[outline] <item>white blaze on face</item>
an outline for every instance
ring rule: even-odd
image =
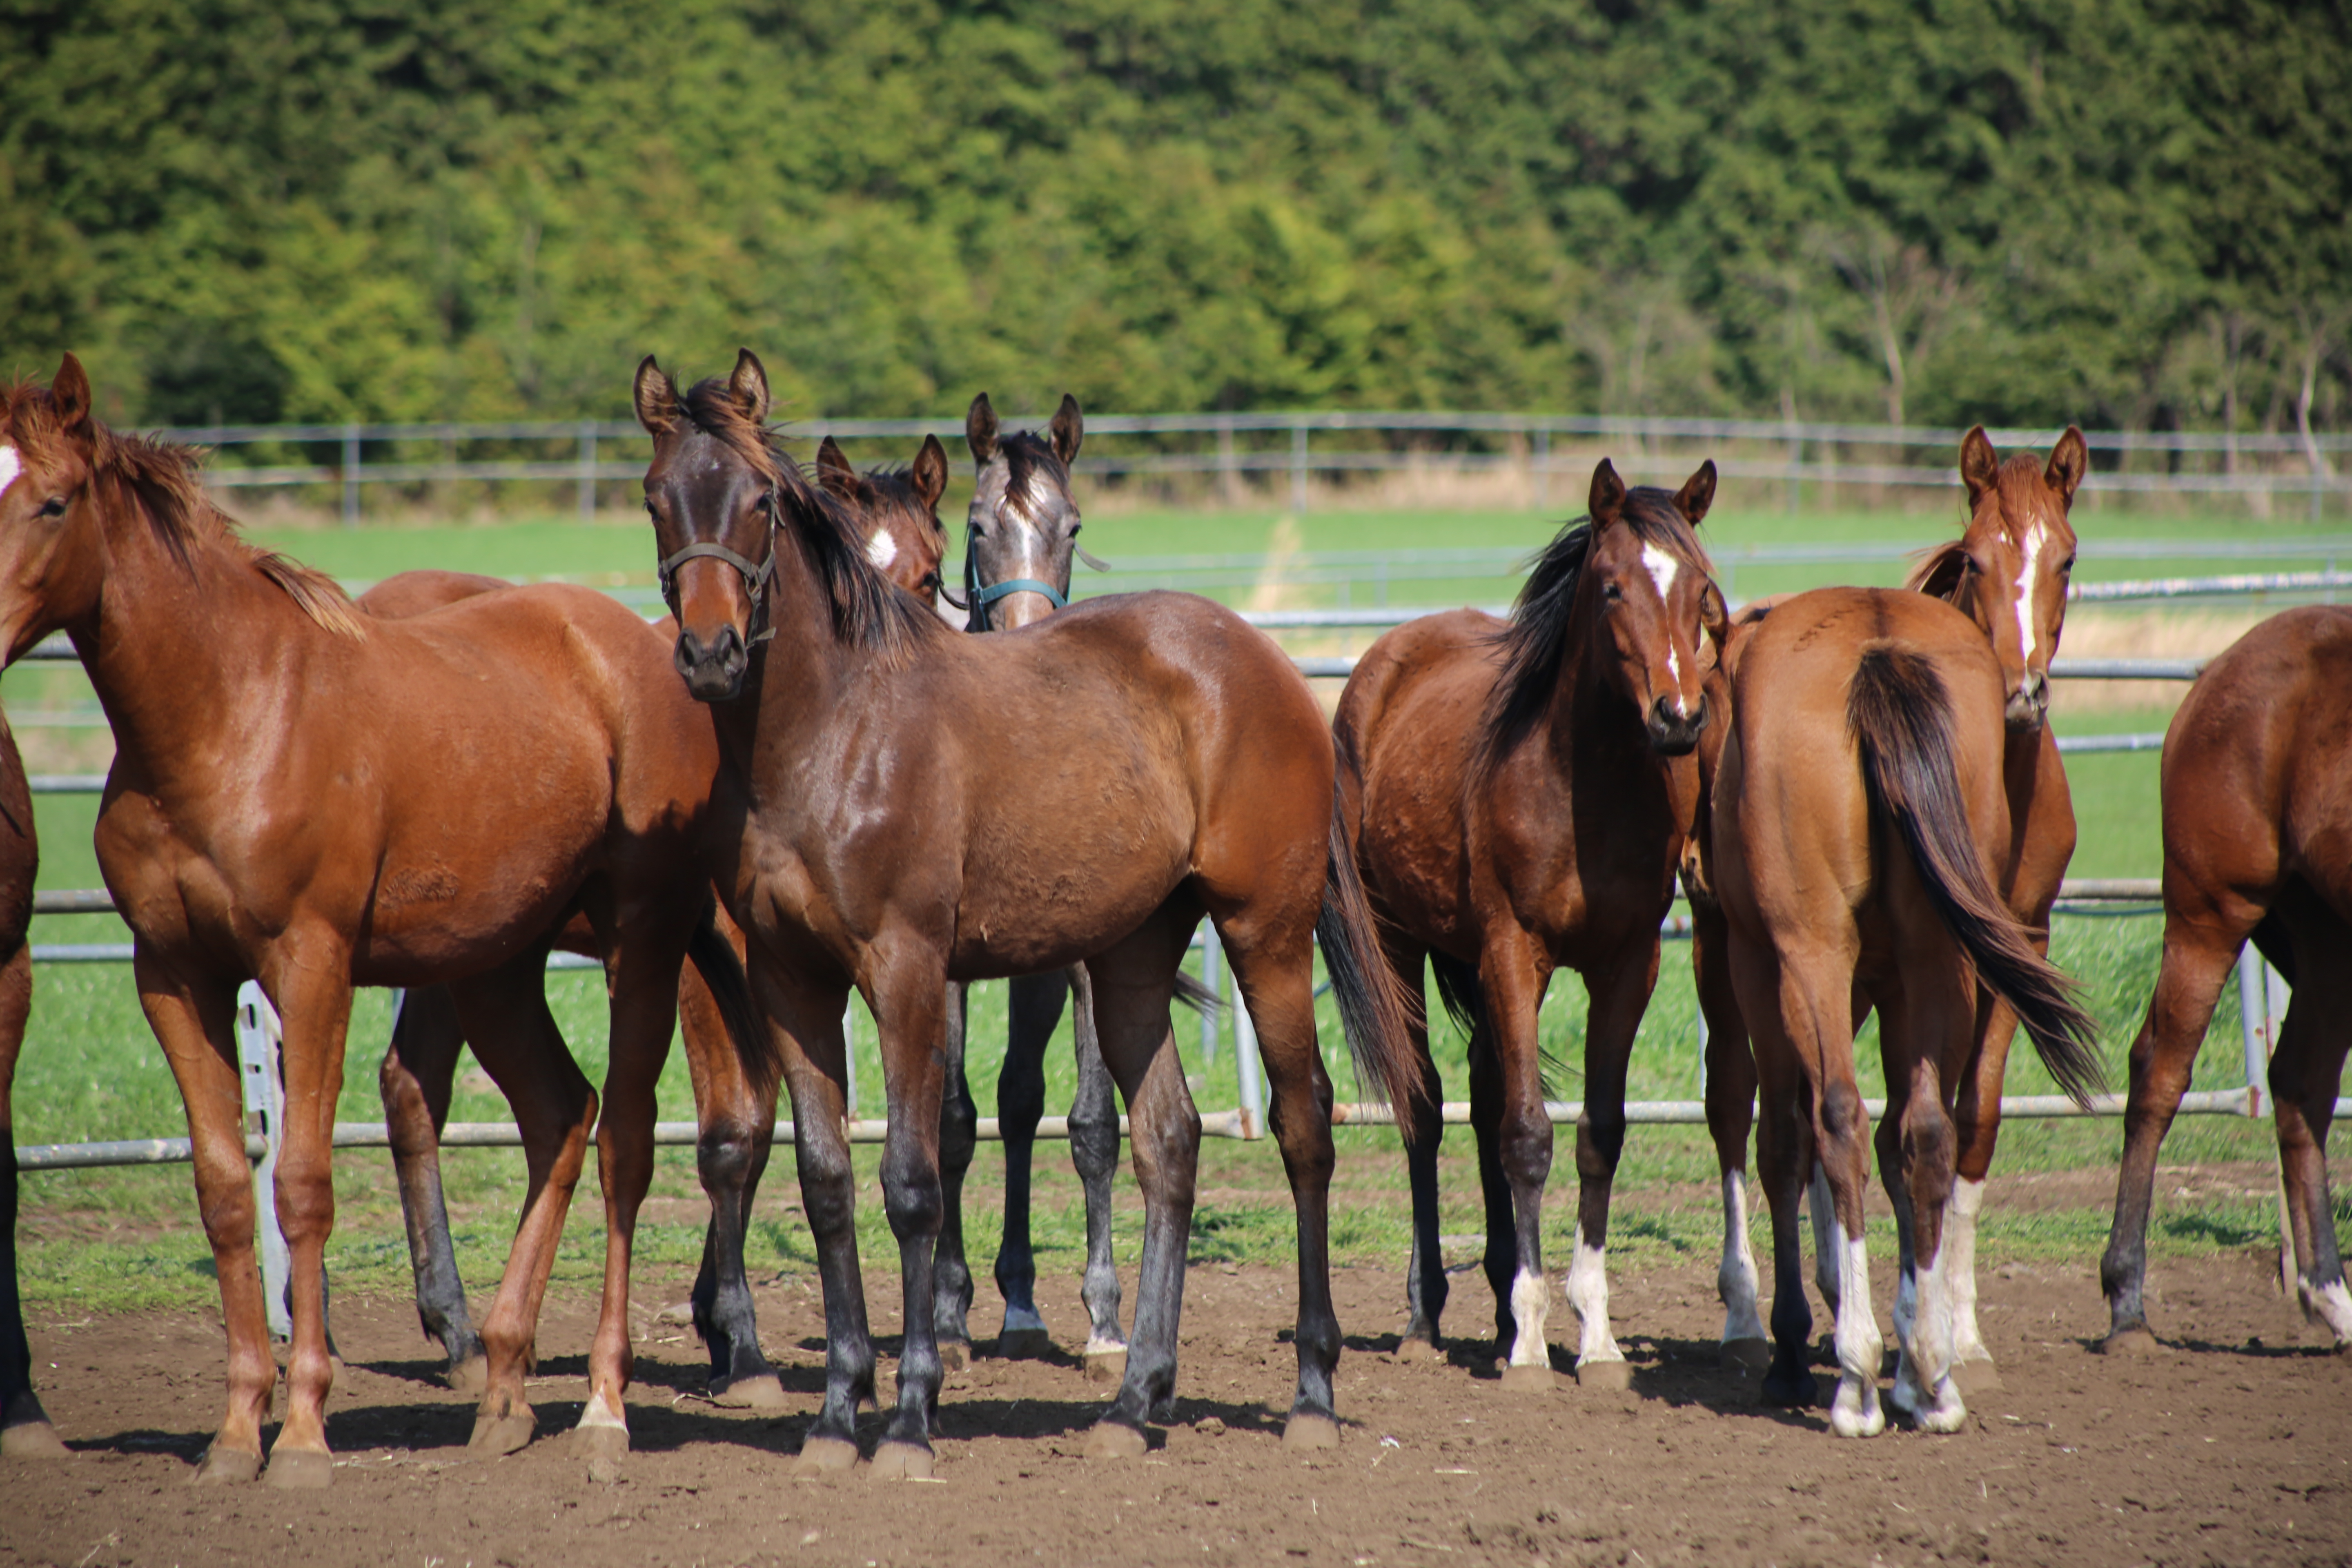
[[[2035,613],[2038,558],[2047,540],[2047,530],[2044,524],[2037,522],[2029,528],[2021,543],[2022,560],[2016,592],[2016,611],[2023,658],[2030,668],[2038,648],[2038,618]]]
[[[897,559],[898,544],[893,535],[886,529],[877,529],[870,538],[866,552],[869,562],[878,570],[887,571]]]
[[[18,478],[22,470],[19,456],[13,445],[0,443],[0,493],[5,493],[5,489]]]
[[[1679,563],[1672,556],[1654,544],[1645,542],[1642,550],[1642,559],[1656,587],[1662,603],[1670,601],[1671,588],[1679,572]],[[1667,647],[1666,657],[1669,676],[1675,684],[1674,706],[1678,715],[1688,717],[1688,706],[1682,694],[1683,677],[1675,649],[1670,637]]]

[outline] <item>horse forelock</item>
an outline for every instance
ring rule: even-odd
[[[1042,509],[1056,496],[1067,498],[1070,472],[1053,447],[1033,432],[1022,431],[1001,440],[1000,450],[1007,468],[1005,499],[1028,520],[1042,521]]]

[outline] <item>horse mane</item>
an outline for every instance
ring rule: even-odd
[[[879,493],[878,503],[920,519],[929,524],[931,531],[944,543],[947,530],[935,511],[922,503],[913,483],[911,464],[899,464],[866,469],[860,477]]]
[[[116,486],[134,502],[164,549],[183,569],[193,572],[198,552],[211,547],[252,568],[284,592],[305,615],[328,632],[359,641],[366,638],[365,622],[343,589],[331,576],[283,554],[254,545],[205,492],[200,474],[206,449],[115,432],[92,416],[89,465],[94,481]],[[8,429],[18,444],[37,449],[63,439],[46,387],[22,380],[0,395]]]
[[[902,660],[923,637],[950,629],[926,605],[894,584],[866,556],[853,509],[814,482],[799,462],[777,447],[777,432],[745,414],[725,379],[707,378],[677,395],[681,417],[728,448],[761,478],[791,515],[791,527],[778,518],[777,536],[793,540],[824,584],[831,611],[830,624],[838,643],[876,652],[891,666]]]
[[[1503,668],[1490,694],[1481,722],[1473,763],[1473,776],[1486,777],[1548,709],[1567,654],[1578,589],[1592,542],[1593,529],[1589,515],[1572,520],[1529,564],[1528,579],[1515,601],[1509,624],[1494,637],[1501,650]],[[1654,487],[1637,487],[1627,490],[1620,522],[1712,580],[1712,563],[1692,528],[1675,503],[1675,492]]]

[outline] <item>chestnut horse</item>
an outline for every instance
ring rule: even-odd
[[[1584,1110],[1578,1125],[1579,1226],[1568,1292],[1582,1321],[1579,1381],[1625,1388],[1628,1366],[1609,1329],[1604,1254],[1612,1179],[1623,1144],[1626,1064],[1657,975],[1660,933],[1698,790],[1693,747],[1711,716],[1702,690],[1702,626],[1721,624],[1722,602],[1695,530],[1714,498],[1715,467],[1706,463],[1679,491],[1625,488],[1605,458],[1592,475],[1589,516],[1566,528],[1536,563],[1507,625],[1474,609],[1422,617],[1384,635],[1362,656],[1341,697],[1334,724],[1341,763],[1343,818],[1400,986],[1419,993],[1425,962],[1434,962],[1441,993],[1470,1035],[1472,1113],[1487,1212],[1486,1261],[1507,1386],[1551,1386],[1540,1210],[1554,1143],[1543,1085],[1537,1012],[1556,967],[1579,970],[1589,988]],[[1405,1342],[1433,1348],[1448,1289],[1439,1249],[1437,1077],[1423,1023],[1412,1037],[1426,1091],[1407,1144],[1414,1222]]]
[[[636,702],[663,661],[638,617],[602,594],[556,585],[511,589],[400,621],[362,617],[329,578],[247,544],[204,496],[188,450],[114,435],[91,416],[89,381],[69,354],[51,386],[12,389],[0,432],[21,468],[0,497],[0,645],[11,663],[52,630],[67,632],[110,720],[118,747],[95,832],[100,871],[133,937],[135,982],[188,1109],[198,1199],[216,1266],[229,1343],[229,1405],[198,1476],[218,1481],[255,1476],[276,1374],[264,1316],[231,1017],[239,984],[257,978],[283,1022],[287,1114],[275,1198],[289,1251],[293,1331],[286,1415],[268,1462],[274,1485],[323,1486],[332,1475],[322,1415],[332,1372],[326,1333],[323,1254],[333,1215],[331,1140],[353,986],[449,984],[476,1047],[540,1065],[500,1074],[552,1088],[517,1105],[531,1178],[526,1213],[483,1337],[488,1366],[474,1445],[505,1452],[531,1436],[523,1367],[557,1241],[592,1131],[597,1140],[607,1212],[606,1290],[583,1428],[589,1451],[609,1449],[627,1375],[626,1273],[636,1205],[650,1171],[650,1140],[625,1138],[573,1073],[542,994],[545,954],[563,920],[583,910],[599,933],[612,1005],[607,1106],[646,1112],[673,1026],[677,974],[690,943],[714,983],[727,983],[733,957],[709,924],[701,786],[688,763],[711,747],[710,726],[675,706]],[[734,971],[731,1016],[749,1014]]]
[[[1136,1326],[1119,1393],[1088,1441],[1098,1455],[1140,1455],[1146,1419],[1169,1408],[1200,1131],[1168,1023],[1178,967],[1202,913],[1216,921],[1260,1033],[1299,1223],[1298,1384],[1285,1441],[1319,1447],[1338,1440],[1330,1383],[1339,1346],[1327,1269],[1331,1089],[1316,1042],[1311,978],[1317,933],[1364,1081],[1407,1098],[1419,1089],[1402,1036],[1408,1003],[1381,971],[1370,914],[1338,831],[1330,737],[1304,680],[1269,638],[1208,600],[1171,593],[1097,598],[1019,632],[958,637],[871,566],[844,510],[771,446],[765,371],[747,350],[730,376],[681,395],[649,358],[638,368],[635,408],[656,445],[646,485],[689,690],[717,704],[728,795],[741,834],[718,863],[719,881],[751,945],[752,985],[793,1100],[803,1202],[819,1249],[828,1329],[827,1395],[803,1447],[803,1469],[839,1468],[857,1457],[852,1419],[876,1377],[853,1227],[854,1187],[843,1123],[843,1003],[854,984],[877,1018],[890,1113],[880,1172],[905,1292],[898,1400],[874,1461],[877,1474],[926,1474],[940,1379],[933,1268],[943,1208],[940,1160],[946,983],[1090,965],[1103,1057],[1127,1100],[1147,1215]]]
[[[2045,462],[2022,452],[2000,460],[1981,426],[1963,438],[1959,464],[1970,512],[1960,538],[1930,550],[1905,585],[1952,604],[1975,622],[2000,665],[2006,729],[2000,765],[2010,836],[1993,867],[1993,883],[2037,951],[2047,956],[2050,916],[2077,837],[2063,763],[2046,721],[2049,665],[2059,648],[2076,547],[2070,504],[2089,466],[2081,432],[2070,426]],[[1694,921],[1694,965],[1708,1032],[1706,1105],[1722,1176],[1725,1243],[1717,1286],[1726,1308],[1722,1354],[1727,1364],[1761,1365],[1766,1355],[1742,1176],[1757,1079],[1725,952],[1724,921],[1706,882],[1707,805],[1725,732],[1702,736],[1700,854],[1685,867]],[[1995,994],[1979,988],[1975,1052],[1964,1080],[1953,1086],[1957,1173],[1946,1219],[1944,1273],[1952,1310],[1953,1375],[1964,1394],[1991,1389],[2000,1380],[1976,1321],[1975,1230],[1998,1135],[2002,1084],[2018,1019]],[[1815,1173],[1816,1282],[1833,1313],[1838,1304],[1837,1267],[1828,1231],[1831,1204]],[[1898,1120],[1889,1116],[1876,1130],[1879,1169],[1899,1216],[1907,1212],[1892,1187],[1901,1168]],[[1737,646],[1777,600],[1746,605],[1734,619],[1729,666],[1737,665]],[[1907,1270],[1894,1310],[1899,1328],[1912,1310]],[[1870,1011],[1867,995],[1855,998],[1853,1022],[1858,1030]]]
[[[2097,1079],[2092,1024],[2002,899],[1995,875],[2014,839],[2001,764],[2012,686],[1980,626],[1955,607],[1916,592],[1828,588],[1790,598],[1738,642],[1732,732],[1714,784],[1713,884],[1727,925],[1727,954],[1741,1015],[1754,1036],[1761,1100],[1758,1164],[1774,1221],[1776,1352],[1762,1388],[1768,1403],[1813,1404],[1807,1357],[1811,1319],[1800,1275],[1795,1205],[1816,1161],[1825,1179],[1830,1252],[1837,1272],[1835,1349],[1841,1371],[1830,1423],[1840,1436],[1870,1436],[1885,1426],[1876,1387],[1882,1342],[1870,1301],[1862,1227],[1868,1133],[1851,1048],[1862,1003],[1878,1009],[1892,1136],[1885,1181],[1907,1239],[1911,1319],[1896,1318],[1901,1352],[1893,1401],[1925,1429],[1953,1431],[1966,1413],[1950,1374],[1954,1339],[1942,1237],[1957,1141],[1951,1101],[1973,1079],[1981,1035],[1980,985],[2018,1013],[2052,1074],[2079,1100]]]
[[[32,985],[32,962],[28,936],[37,865],[37,848],[28,788],[21,756],[4,713],[0,713],[0,1458],[60,1458],[67,1454],[31,1384],[31,1351],[25,1332],[17,1278],[16,1242],[18,1176],[13,1136],[12,1088],[28,1017]],[[0,444],[0,507],[7,504],[7,489],[17,474],[20,459],[15,447]]]
[[[2352,866],[2344,850],[2352,828],[2352,609],[2315,606],[2288,610],[2256,626],[2207,666],[2169,724],[2161,758],[2165,932],[2162,963],[2145,1020],[2131,1049],[2125,1139],[2111,1237],[2101,1267],[2113,1324],[2102,1349],[2130,1352],[2154,1349],[2143,1306],[2146,1232],[2158,1151],[2179,1104],[2221,990],[2249,938],[2294,989],[2268,1073],[2303,1309],[2328,1327],[2339,1350],[2352,1343],[2352,1310],[2335,1229],[2325,1152],[2352,1032]]]
[[[781,1383],[761,1348],[742,1253],[751,1203],[769,1157],[775,1118],[775,1085],[757,1085],[743,1073],[709,987],[690,965],[678,977],[680,1032],[700,1124],[697,1167],[712,1208],[700,1269],[690,1296],[693,1322],[711,1358],[709,1396],[722,1405],[778,1409],[785,1403]],[[485,1369],[450,1239],[439,1173],[438,1150],[464,1031],[446,987],[412,989],[405,996],[378,1075],[407,1226],[420,1321],[448,1355],[451,1386],[478,1393]],[[929,437],[910,468],[858,474],[829,437],[818,455],[820,481],[857,509],[866,524],[869,552],[895,582],[929,600],[936,594],[946,538],[935,510],[949,479],[945,451]],[[419,570],[388,578],[358,599],[360,607],[379,617],[398,618],[509,585],[501,578]],[[665,669],[641,696],[646,702],[687,705],[688,723],[709,721]],[[597,956],[595,931],[584,918],[574,917],[556,940],[560,950]],[[675,639],[675,626],[664,620],[647,629],[666,657]],[[740,953],[741,935],[720,915],[720,931]]]

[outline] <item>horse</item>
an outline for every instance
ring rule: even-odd
[[[720,1405],[774,1410],[785,1403],[781,1382],[761,1348],[742,1254],[750,1210],[773,1141],[775,1085],[756,1085],[742,1072],[710,988],[690,964],[678,976],[680,1034],[698,1109],[698,1173],[712,1205],[700,1268],[689,1298],[692,1321],[711,1359],[708,1395]],[[464,1031],[448,989],[434,985],[405,994],[380,1068],[379,1081],[406,1223],[420,1324],[446,1352],[451,1387],[478,1394],[485,1366],[451,1244],[439,1173],[438,1150]],[[828,437],[818,456],[819,481],[856,508],[866,522],[869,552],[896,583],[928,600],[937,594],[946,540],[935,510],[948,480],[947,457],[936,438],[929,437],[909,468],[859,474]],[[358,607],[378,617],[398,618],[511,585],[501,579],[462,573],[415,570],[384,580],[359,597]],[[596,932],[584,917],[573,916],[556,939],[557,949],[596,957]],[[641,698],[650,703],[691,704],[671,672],[658,669]],[[674,643],[676,627],[663,620],[647,628],[666,656]],[[740,956],[742,937],[720,913],[719,930]]]
[[[2072,500],[2088,469],[2087,447],[2079,430],[2069,426],[2043,462],[2024,452],[2001,460],[1980,426],[1962,440],[1959,467],[1970,510],[1961,536],[1927,551],[1903,585],[1954,605],[1975,622],[2001,667],[2005,729],[2000,772],[2010,834],[1993,867],[1994,886],[2038,952],[2047,956],[2050,916],[2077,838],[2063,759],[2046,722],[2049,666],[2060,645],[2077,542],[2070,519]],[[1727,967],[1723,918],[1707,888],[1704,851],[1685,867],[1694,921],[1693,963],[1708,1033],[1706,1106],[1722,1176],[1725,1241],[1717,1288],[1727,1309],[1721,1354],[1727,1365],[1760,1366],[1767,1357],[1755,1266],[1748,1244],[1743,1174],[1757,1072]],[[1971,1068],[1954,1089],[1955,1181],[1946,1217],[1944,1275],[1952,1312],[1953,1376],[1964,1395],[1996,1389],[2000,1381],[1976,1320],[1975,1232],[1998,1137],[2002,1086],[2017,1016],[1995,994],[1979,989]],[[1811,1208],[1816,1239],[1816,1283],[1833,1314],[1838,1305],[1838,1274],[1829,1232],[1831,1202],[1817,1171]],[[1899,1217],[1907,1210],[1891,1184],[1901,1167],[1898,1121],[1889,1117],[1876,1130],[1879,1169]],[[1693,841],[1704,850],[1712,784],[1725,735],[1701,739],[1702,823]],[[1721,676],[1727,694],[1738,642],[1777,600],[1746,605],[1732,620],[1733,650]],[[1906,1269],[1894,1311],[1899,1327],[1912,1310],[1910,1273]],[[1869,1016],[1867,996],[1854,1001],[1854,1028]]]
[[[1882,1342],[1870,1301],[1862,1223],[1868,1131],[1851,1048],[1863,1002],[1878,1009],[1892,1135],[1885,1179],[1908,1241],[1910,1321],[1895,1320],[1901,1350],[1892,1401],[1924,1430],[1955,1431],[1967,1412],[1952,1376],[1953,1327],[1942,1237],[1957,1142],[1951,1099],[1976,1077],[1982,987],[2019,1015],[2053,1076],[2080,1101],[2098,1079],[2092,1022],[2002,899],[1995,873],[2014,837],[2001,770],[2014,688],[1979,626],[1951,604],[1916,591],[1825,588],[1786,600],[1740,641],[1733,674],[1733,724],[1714,784],[1713,885],[1727,927],[1727,956],[1741,1016],[1753,1035],[1759,1089],[1759,1173],[1773,1214],[1775,1353],[1762,1383],[1768,1404],[1814,1404],[1794,1212],[1806,1173],[1820,1165],[1836,1287],[1834,1345],[1841,1372],[1829,1422],[1838,1436],[1870,1436],[1885,1427],[1876,1384]]]
[[[1126,1100],[1147,1215],[1135,1329],[1120,1388],[1087,1443],[1104,1458],[1140,1455],[1146,1419],[1170,1409],[1200,1127],[1168,1024],[1176,972],[1202,914],[1215,921],[1259,1032],[1298,1217],[1298,1384],[1284,1441],[1314,1447],[1338,1441],[1330,1381],[1339,1348],[1327,1268],[1331,1088],[1315,1042],[1311,970],[1318,934],[1362,1079],[1406,1102],[1420,1089],[1402,1040],[1408,1000],[1381,976],[1370,912],[1338,831],[1329,733],[1303,679],[1269,638],[1208,600],[1170,593],[1095,598],[1017,632],[960,637],[874,571],[840,509],[771,445],[765,370],[747,349],[730,374],[681,393],[649,356],[637,369],[633,403],[656,447],[645,485],[688,689],[715,705],[725,761],[720,781],[740,834],[717,863],[719,885],[751,946],[752,986],[794,1107],[803,1203],[819,1250],[828,1333],[826,1396],[796,1462],[804,1472],[842,1468],[858,1458],[852,1418],[876,1377],[852,1225],[854,1192],[843,1127],[843,1004],[855,984],[877,1019],[890,1114],[880,1173],[902,1273],[904,1312],[898,1400],[873,1459],[877,1475],[927,1474],[940,1378],[932,1263],[943,1213],[940,1154],[946,981],[1044,973],[1087,961],[1104,1060]]]
[[[17,1276],[16,1241],[18,1174],[13,1134],[12,1088],[28,1020],[32,986],[32,960],[28,938],[38,857],[29,791],[22,759],[5,714],[0,712],[0,1458],[49,1458],[68,1455],[33,1388],[31,1351],[25,1331]],[[0,507],[7,503],[6,490],[20,471],[20,456],[13,446],[0,445]]]
[[[2352,872],[2341,849],[2351,823],[2352,609],[2307,605],[2263,620],[2206,666],[2169,724],[2161,758],[2164,949],[2155,989],[2130,1053],[2125,1136],[2111,1236],[2100,1269],[2112,1325],[2100,1348],[2114,1353],[2154,1351],[2144,1304],[2145,1240],[2157,1155],[2181,1099],[2220,993],[2248,939],[2294,989],[2268,1072],[2300,1300],[2306,1316],[2326,1323],[2340,1353],[2352,1344],[2352,1310],[2335,1229],[2325,1154],[2352,1027]]]
[[[1626,1065],[1658,972],[1660,932],[1698,790],[1693,749],[1714,712],[1701,691],[1703,628],[1724,614],[1696,528],[1713,500],[1717,471],[1706,462],[1678,491],[1626,488],[1606,458],[1592,474],[1589,515],[1564,529],[1536,562],[1507,624],[1473,609],[1421,617],[1385,634],[1361,657],[1334,717],[1346,830],[1381,930],[1385,957],[1402,989],[1419,994],[1425,963],[1433,963],[1442,996],[1470,1038],[1472,1111],[1487,1214],[1486,1266],[1507,1387],[1551,1387],[1540,1208],[1554,1142],[1543,1089],[1537,1012],[1555,968],[1577,969],[1590,986],[1583,1111],[1578,1122],[1579,1226],[1568,1292],[1583,1322],[1576,1374],[1583,1384],[1627,1387],[1629,1368],[1609,1329],[1604,1253],[1612,1179],[1623,1144]],[[1437,1075],[1423,1023],[1412,1032],[1416,1066],[1425,1088],[1408,1147],[1414,1231],[1403,1343],[1433,1353],[1447,1289],[1439,1247]]]
[[[606,1107],[649,1109],[673,1026],[677,973],[690,948],[737,1027],[751,1026],[742,974],[708,918],[711,893],[700,855],[711,725],[678,705],[637,702],[662,660],[638,617],[601,593],[557,585],[515,588],[402,620],[370,620],[323,574],[247,543],[204,495],[188,449],[116,435],[93,416],[88,376],[69,354],[47,388],[20,383],[0,406],[0,440],[20,468],[0,500],[0,651],[11,664],[51,631],[67,633],[110,721],[117,746],[94,837],[101,874],[131,933],[141,1004],[175,1075],[188,1114],[197,1194],[217,1273],[228,1342],[228,1404],[196,1479],[242,1481],[262,1473],[261,1429],[277,1380],[253,1253],[254,1206],[231,1023],[238,984],[257,978],[282,1021],[287,1114],[275,1199],[289,1252],[292,1328],[286,1411],[266,1472],[273,1486],[321,1487],[332,1478],[322,1410],[333,1376],[326,1331],[323,1251],[332,1222],[331,1133],[353,986],[448,984],[476,1048],[519,1063],[500,1074],[544,1087],[517,1105],[531,1180],[523,1219],[483,1338],[488,1367],[471,1446],[500,1453],[528,1443],[536,1424],[524,1395],[524,1361],[571,1194],[593,1133],[607,1205],[605,1289],[580,1444],[591,1455],[610,1451],[628,1370],[626,1294],[630,1236],[650,1164],[650,1140],[625,1140],[571,1063],[542,994],[546,952],[564,920],[583,910],[599,932],[612,1008]]]

